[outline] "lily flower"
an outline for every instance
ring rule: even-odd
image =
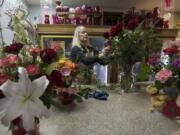
[[[43,105],[42,101],[38,98],[44,93],[47,86],[48,86],[49,82],[46,77],[47,76],[43,76],[37,79],[32,81],[29,79],[27,71],[23,68],[21,66],[18,70],[19,74],[19,78],[18,82],[13,82],[9,80],[4,83],[0,86],[0,88],[5,96],[6,97],[0,100],[0,113],[4,112],[4,114],[1,120],[2,122],[5,126],[9,126],[12,120],[13,120],[19,117],[21,118],[23,123],[23,127],[28,131],[32,130],[34,126],[34,118],[36,117],[40,118],[43,116],[47,117],[48,112],[47,108]]]

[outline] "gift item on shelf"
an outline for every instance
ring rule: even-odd
[[[56,0],[56,5],[60,6],[61,4],[60,0]]]
[[[40,10],[41,13],[42,23],[47,24],[51,24],[52,22],[52,0],[40,0],[40,4],[41,12]]]
[[[45,15],[44,23],[46,24],[50,24],[49,15]]]
[[[98,6],[92,7],[85,5],[80,6],[73,8],[71,8],[67,6],[63,6],[59,0],[57,0],[56,3],[56,13],[57,14],[53,15],[53,24],[69,24],[80,25],[78,24],[87,25],[85,24],[92,25],[100,25],[102,21],[101,22],[102,16],[101,8]]]

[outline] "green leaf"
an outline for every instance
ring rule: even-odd
[[[150,69],[149,65],[148,65],[144,63],[142,63],[140,68],[140,72],[139,72],[137,77],[137,81],[148,81],[150,73],[151,73],[151,69]]]

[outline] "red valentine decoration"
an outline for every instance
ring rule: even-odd
[[[46,24],[50,24],[49,15],[45,15],[44,23]]]
[[[174,1],[172,0],[164,0],[164,9],[168,11],[172,9],[173,7],[173,5]]]

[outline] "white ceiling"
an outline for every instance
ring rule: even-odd
[[[121,10],[126,10],[133,6],[137,8],[138,9],[143,9],[150,10],[154,8],[155,7],[161,7],[161,1],[164,1],[162,0],[61,0],[62,4],[65,6],[73,7],[80,6],[84,4],[86,4],[90,6],[94,6],[99,5],[102,9]],[[40,5],[40,0],[26,0],[29,5],[37,6]],[[177,1],[180,1],[180,0],[173,0],[176,1],[174,5],[175,5],[174,11],[180,11],[180,3],[179,5]],[[55,2],[55,0],[51,0],[53,1],[54,4]]]

